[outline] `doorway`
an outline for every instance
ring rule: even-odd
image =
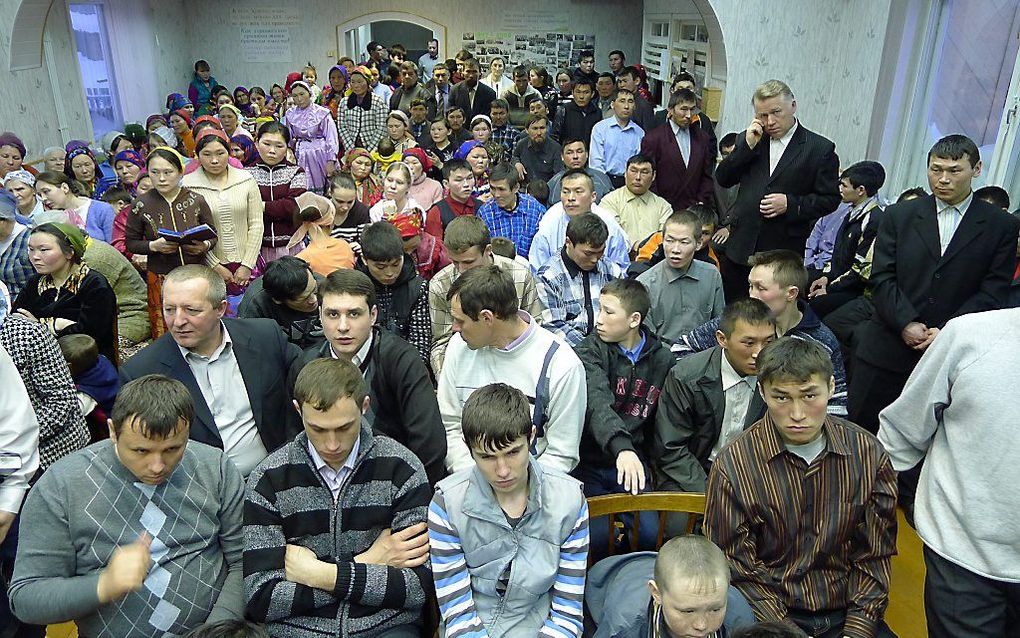
[[[93,133],[97,138],[108,132],[118,128],[122,120],[114,75],[103,5],[96,3],[70,3],[69,10],[71,27],[75,42],[77,56],[88,108],[93,126]]]
[[[428,40],[435,38],[439,41],[439,60],[447,58],[446,26],[417,15],[397,12],[381,12],[365,15],[337,26],[338,49],[341,56],[348,56],[357,61],[363,61],[367,54],[366,48],[369,42],[377,41],[388,47],[397,43],[403,44],[408,50],[408,60],[417,61],[420,56],[425,53]]]

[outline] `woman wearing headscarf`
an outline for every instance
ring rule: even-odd
[[[60,221],[65,220],[89,235],[106,242],[112,241],[113,222],[116,214],[112,207],[107,203],[84,196],[77,191],[79,184],[62,173],[43,172],[37,177],[35,187],[37,193],[41,198],[46,209],[52,211],[60,211],[64,214]]]
[[[328,76],[328,86],[324,88],[315,102],[329,109],[334,120],[337,120],[339,106],[348,96],[349,73],[345,67],[341,65],[336,65],[330,69]]]
[[[157,113],[149,116],[146,120],[145,125],[146,133],[151,135],[154,132],[159,128],[168,124],[167,116]]]
[[[145,170],[145,162],[142,156],[138,151],[132,149],[119,152],[114,158],[113,163],[114,168],[118,176],[120,186],[134,197],[136,187],[140,176]]]
[[[242,117],[241,112],[235,105],[227,103],[219,106],[217,113],[223,131],[230,139],[236,135],[246,135],[251,138],[251,133],[242,126]]]
[[[377,178],[374,171],[374,162],[369,152],[362,148],[353,148],[346,153],[343,162],[343,171],[350,175],[354,182],[358,200],[366,206],[371,207],[382,198],[382,187]]]
[[[402,159],[411,171],[411,184],[409,192],[410,197],[416,201],[427,211],[435,203],[443,198],[443,189],[441,184],[435,180],[428,177],[427,173],[432,167],[432,161],[421,147],[404,150]]]
[[[469,140],[461,145],[454,155],[455,159],[461,159],[468,162],[475,180],[475,186],[472,192],[472,196],[481,201],[488,201],[492,196],[488,178],[491,163],[489,155],[483,144],[475,140]]]
[[[86,195],[91,198],[97,200],[111,187],[117,182],[116,176],[107,176],[102,173],[98,162],[93,152],[84,141],[76,140],[67,143],[66,150],[64,173],[68,178],[78,181],[84,186]]]
[[[167,96],[166,105],[166,109],[168,113],[171,113],[178,110],[183,110],[188,114],[189,118],[194,118],[195,106],[190,99],[179,93],[172,93]]]
[[[325,107],[312,103],[312,94],[309,85],[302,80],[292,82],[290,94],[294,101],[294,107],[289,110],[284,121],[291,135],[291,145],[294,150],[298,165],[304,170],[308,184],[308,189],[320,194],[324,191],[328,180],[336,170],[336,160],[339,150],[339,142],[337,130],[329,110]]]
[[[231,138],[231,156],[241,162],[243,168],[249,168],[255,165],[259,160],[259,155],[257,151],[255,142],[249,135],[237,134]]]
[[[206,127],[201,133],[196,146],[200,167],[183,178],[182,184],[203,196],[213,214],[218,240],[206,260],[227,283],[228,295],[241,295],[253,276],[260,274],[262,261],[259,253],[263,234],[263,204],[257,183],[250,173],[229,164],[230,141],[221,130]]]
[[[17,206],[14,196],[8,192],[0,191],[0,282],[5,283],[13,295],[17,294],[34,273],[29,258],[28,248],[30,228],[16,220]]]
[[[25,169],[23,162],[26,156],[27,150],[24,144],[18,136],[10,132],[5,132],[0,135],[0,178],[3,178],[8,172]]]
[[[255,113],[251,101],[249,90],[243,86],[237,86],[234,90],[233,94],[234,104],[239,110],[243,117],[255,117]]]
[[[496,165],[503,161],[505,153],[505,148],[500,144],[491,139],[492,129],[492,124],[490,116],[480,114],[473,117],[470,123],[470,129],[473,139],[481,143],[489,155],[490,165]]]
[[[342,148],[348,151],[357,148],[375,150],[379,141],[386,133],[387,116],[389,112],[388,105],[377,95],[370,90],[371,71],[363,66],[358,66],[350,75],[349,85],[351,93],[338,107],[338,127]]]
[[[395,110],[389,113],[386,123],[387,130],[387,134],[394,147],[395,152],[401,154],[405,151],[418,145],[411,132],[411,122],[409,116],[402,111]]]
[[[114,337],[114,324],[117,312],[115,293],[103,275],[90,269],[83,261],[86,245],[85,235],[76,227],[62,223],[45,223],[32,230],[29,242],[30,259],[36,274],[31,277],[18,295],[13,305],[13,309],[31,320],[38,321],[57,337],[67,334],[86,333],[95,340],[100,352],[112,361],[116,359]]]
[[[413,213],[401,213],[389,220],[399,231],[404,244],[404,252],[413,259],[418,273],[424,281],[428,281],[443,268],[451,263],[444,245],[442,241],[430,234],[423,231],[421,217]]]
[[[24,169],[7,173],[3,180],[3,187],[15,198],[17,205],[17,213],[26,219],[33,220],[44,211],[42,200],[38,196],[35,190],[36,177]]]
[[[304,170],[287,159],[287,151],[291,140],[289,129],[277,121],[270,121],[259,126],[257,143],[259,151],[259,162],[247,169],[256,180],[264,206],[261,256],[267,263],[285,255],[294,255],[303,247],[288,248],[289,242],[295,231],[301,212],[295,198],[307,191],[307,180]]]
[[[170,125],[178,140],[177,150],[187,157],[194,157],[195,140],[192,133],[192,119],[182,108],[171,113],[168,119]]]
[[[160,229],[182,232],[203,224],[216,229],[216,221],[204,197],[181,184],[185,159],[172,148],[163,147],[152,150],[147,159],[147,170],[153,181],[153,189],[137,199],[128,215],[125,231],[126,249],[133,254],[146,256],[146,273],[148,308],[152,338],[157,338],[165,332],[161,309],[162,286],[165,275],[180,265],[207,263],[207,254],[218,241],[216,237],[198,242],[172,243],[158,234]]]

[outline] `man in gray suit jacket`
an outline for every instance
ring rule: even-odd
[[[289,343],[275,321],[268,319],[223,319],[226,308],[226,291],[223,279],[205,265],[187,265],[174,270],[166,277],[163,287],[163,314],[168,332],[127,361],[120,369],[122,384],[148,374],[162,374],[181,381],[191,394],[195,409],[189,438],[222,449],[245,476],[270,453],[290,440],[298,431],[288,427],[289,402],[285,381],[289,369],[300,353],[297,347]]]
[[[765,404],[756,386],[756,359],[761,349],[775,338],[775,321],[767,306],[758,299],[747,298],[733,302],[724,310],[716,336],[719,345],[680,360],[668,375],[661,394],[656,419],[652,459],[658,459],[656,465],[658,489],[667,491],[704,492],[711,463],[725,444],[765,415]]]

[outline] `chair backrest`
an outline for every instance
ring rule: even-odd
[[[614,555],[616,548],[617,514],[651,511],[657,511],[659,515],[656,549],[660,548],[664,542],[668,513],[683,513],[696,515],[687,517],[687,533],[692,533],[698,521],[705,512],[706,497],[704,493],[649,492],[636,495],[628,494],[614,494],[591,497],[587,499],[589,510],[589,519],[605,516],[609,516],[608,551],[608,555]],[[639,516],[633,516],[633,533],[630,534],[631,551],[636,551],[639,535]]]

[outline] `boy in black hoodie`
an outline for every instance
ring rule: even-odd
[[[428,366],[432,335],[427,297],[429,288],[418,274],[414,261],[405,257],[403,241],[398,230],[390,222],[380,221],[367,226],[363,232],[361,241],[362,257],[357,268],[368,275],[376,288],[378,313],[376,324],[402,338],[417,349],[424,361]]]
[[[665,379],[675,361],[667,347],[642,324],[650,306],[648,291],[641,282],[631,279],[617,279],[605,284],[600,293],[600,309],[595,322],[596,329],[574,349],[584,365],[587,378],[588,407],[580,445],[580,462],[573,475],[583,482],[586,497],[615,493],[637,493],[651,488],[648,448],[652,438],[658,400]],[[658,522],[653,512],[640,525],[641,545],[654,545]],[[592,520],[591,538],[606,538],[606,518]],[[607,548],[591,544],[592,555],[603,555]]]

